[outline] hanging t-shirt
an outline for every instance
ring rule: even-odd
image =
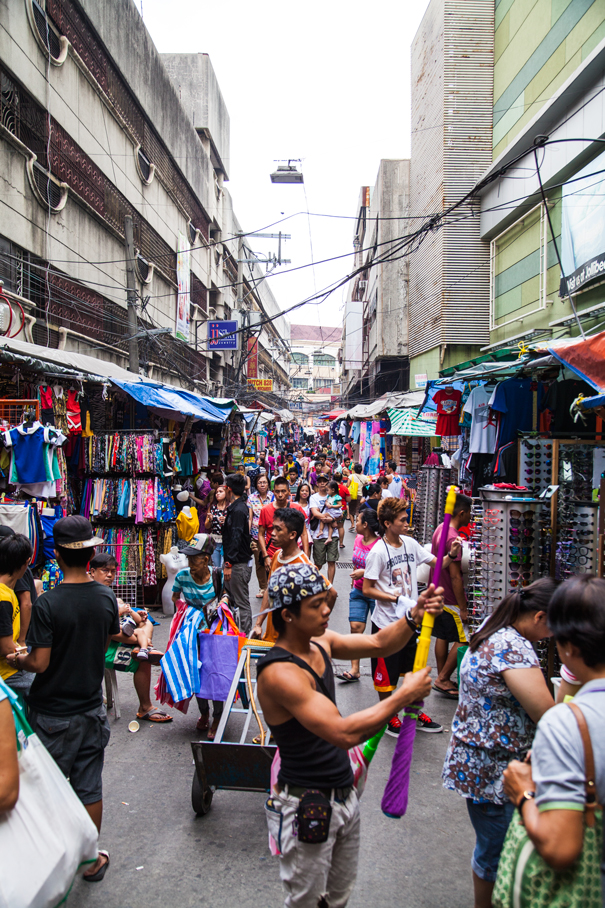
[[[366,560],[365,579],[373,580],[376,587],[387,593],[406,597],[414,601],[418,600],[417,571],[418,564],[431,563],[435,557],[411,537],[401,537],[401,546],[393,547],[383,538],[370,551]],[[380,628],[386,627],[397,620],[396,603],[378,598],[372,617],[373,624]]]
[[[460,404],[463,392],[450,388],[439,390],[433,398],[433,402],[437,405],[437,412],[438,416],[436,430],[436,434],[440,436],[454,436],[460,433],[459,424]]]
[[[464,406],[464,412],[469,413],[471,417],[471,423],[469,447],[470,453],[486,453],[493,454],[496,448],[497,430],[497,418],[491,411],[489,406],[493,393],[494,388],[486,386],[476,386],[471,392]]]
[[[52,451],[49,450],[48,445],[60,445],[66,440],[65,436],[51,427],[43,427],[40,422],[35,421],[29,428],[23,424],[3,433],[4,442],[6,446],[12,448],[12,457],[9,482],[14,483],[43,483],[57,478],[54,474]]]
[[[500,447],[517,438],[518,432],[531,431],[538,428],[537,421],[538,412],[542,409],[542,403],[544,395],[544,384],[534,382],[531,378],[521,379],[511,379],[498,383],[490,402],[490,407],[501,414],[498,441]],[[537,392],[537,407],[536,420],[534,425],[534,396]]]
[[[595,389],[583,381],[574,379],[555,381],[550,387],[546,395],[542,408],[552,410],[552,419],[549,430],[554,434],[572,432],[594,432],[596,428],[596,418],[593,412],[584,410],[585,420],[579,419],[576,423],[570,413],[570,408],[574,400],[581,394],[588,398],[596,394]]]

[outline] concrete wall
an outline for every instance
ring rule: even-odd
[[[503,151],[605,37],[605,4],[600,0],[495,0],[495,41],[493,139],[494,159]]]
[[[460,202],[473,187],[492,160],[493,64],[493,0],[431,0],[412,45],[412,149],[410,171],[410,215],[419,218],[441,213]],[[478,348],[489,341],[489,247],[480,236],[477,204],[467,201],[443,224],[427,234],[409,259],[409,346],[411,384],[414,374],[427,371],[420,366],[426,362],[435,363],[435,356],[424,356],[434,349],[451,349],[476,344]],[[423,221],[416,220],[411,222],[417,230]]]
[[[208,54],[164,54],[159,55],[177,92],[182,106],[187,113],[195,129],[206,133],[211,143],[216,160],[215,167],[223,171],[225,179],[228,179],[230,164],[230,118]]]

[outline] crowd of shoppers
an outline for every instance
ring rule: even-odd
[[[198,631],[212,624],[218,603],[229,603],[244,634],[275,644],[258,665],[258,695],[282,759],[277,781],[266,806],[269,832],[279,840],[280,872],[291,905],[346,905],[355,881],[360,836],[357,794],[347,750],[386,725],[388,735],[401,733],[400,709],[435,691],[458,702],[442,774],[444,787],[464,797],[475,842],[471,865],[475,908],[490,908],[507,830],[516,810],[536,851],[555,872],[574,866],[582,850],[586,827],[585,733],[591,738],[595,767],[592,800],[603,804],[605,791],[605,580],[586,575],[557,584],[547,577],[506,596],[473,636],[468,635],[459,533],[470,521],[470,499],[458,494],[448,536],[440,586],[419,595],[417,569],[422,563],[433,569],[444,526],[436,528],[430,552],[410,537],[406,490],[392,463],[377,483],[370,483],[358,466],[301,454],[276,458],[269,452],[248,474],[212,475],[209,488],[197,488],[193,496],[206,506],[205,533],[197,533],[184,550],[189,566],[177,574],[172,593],[177,606],[163,667],[167,675],[177,656],[189,651],[191,678],[198,669],[196,643]],[[33,553],[28,539],[0,527],[0,815],[14,809],[19,797],[18,757],[10,704],[18,697],[26,704],[31,725],[69,781],[100,833],[103,810],[102,769],[110,731],[101,691],[107,649],[114,644],[131,646],[140,719],[170,723],[171,716],[150,704],[150,666],[162,656],[153,646],[151,617],[118,601],[112,587],[117,569],[112,555],[94,552],[100,543],[86,518],[74,515],[55,522],[55,551],[64,579],[55,589],[40,595],[29,565]],[[345,683],[360,681],[360,660],[369,658],[378,704],[344,719],[336,708],[332,658],[350,662],[351,668],[335,676]],[[333,581],[347,515],[355,532],[349,600],[350,635],[335,634],[327,625],[336,597]],[[533,646],[552,635],[563,667],[564,688],[585,721],[587,731],[566,703],[555,704]],[[325,838],[301,848],[299,832],[309,791],[330,808]],[[412,674],[419,625],[425,609],[433,614],[437,676],[432,683],[429,669]],[[223,702],[198,698],[197,730],[213,740],[223,711]],[[254,625],[248,587],[254,558],[262,603]],[[83,873],[90,883],[102,880],[110,864],[105,850]],[[441,733],[442,727],[420,712],[417,730]],[[452,679],[460,646],[469,645],[459,667],[459,686]],[[185,684],[180,705],[197,694]]]

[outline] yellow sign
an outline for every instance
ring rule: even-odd
[[[254,386],[257,391],[273,392],[273,379],[248,378],[248,383]]]

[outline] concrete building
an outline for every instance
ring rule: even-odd
[[[483,352],[516,345],[522,341],[542,340],[580,333],[570,299],[570,294],[584,331],[601,328],[605,311],[605,240],[605,210],[601,202],[605,193],[605,144],[605,5],[597,0],[562,3],[555,0],[502,0],[496,4],[493,121],[493,161],[480,183],[482,239],[491,247],[490,339]],[[557,249],[562,258],[566,283],[557,259]],[[546,205],[540,188],[543,183]]]
[[[492,161],[493,67],[494,0],[431,0],[412,45],[412,130],[410,180],[410,213],[415,230],[424,223],[428,228],[409,257],[409,328],[410,388],[422,387],[426,378],[436,378],[439,370],[469,358],[489,341],[490,246],[480,236],[478,201],[469,200],[442,221],[432,221],[432,217],[446,211],[469,193]],[[501,0],[501,6],[510,6],[509,0]]]
[[[340,391],[340,373],[339,360],[342,333],[341,328],[316,325],[293,325],[291,327],[290,345],[291,349],[290,378],[291,387],[289,408],[294,412],[301,411],[305,413],[329,411],[332,407],[332,398],[339,399]]]
[[[342,387],[348,403],[363,397],[379,397],[386,392],[407,390],[409,378],[408,361],[408,257],[401,255],[400,241],[408,229],[407,217],[409,206],[409,160],[386,160],[381,160],[374,188],[361,188],[354,240],[355,270],[362,269],[349,284],[344,319],[342,358],[343,368]]]
[[[162,61],[134,4],[127,0],[99,3],[88,0],[26,0],[22,3],[0,0],[0,75],[2,83],[0,121],[0,275],[5,291],[24,306],[25,323],[19,339],[85,353],[128,367],[128,327],[125,218],[133,220],[140,363],[142,371],[150,376],[219,396],[236,396],[243,386],[245,353],[210,350],[207,339],[207,320],[240,318],[239,309],[259,310],[262,317],[278,315],[278,305],[264,284],[252,295],[248,272],[238,271],[238,225],[225,184],[229,166],[229,118],[207,55],[191,55],[187,80],[173,57]],[[286,353],[290,322],[282,317],[264,327],[260,344],[278,376],[277,388],[287,388]],[[279,351],[269,358],[269,343],[280,338]]]

